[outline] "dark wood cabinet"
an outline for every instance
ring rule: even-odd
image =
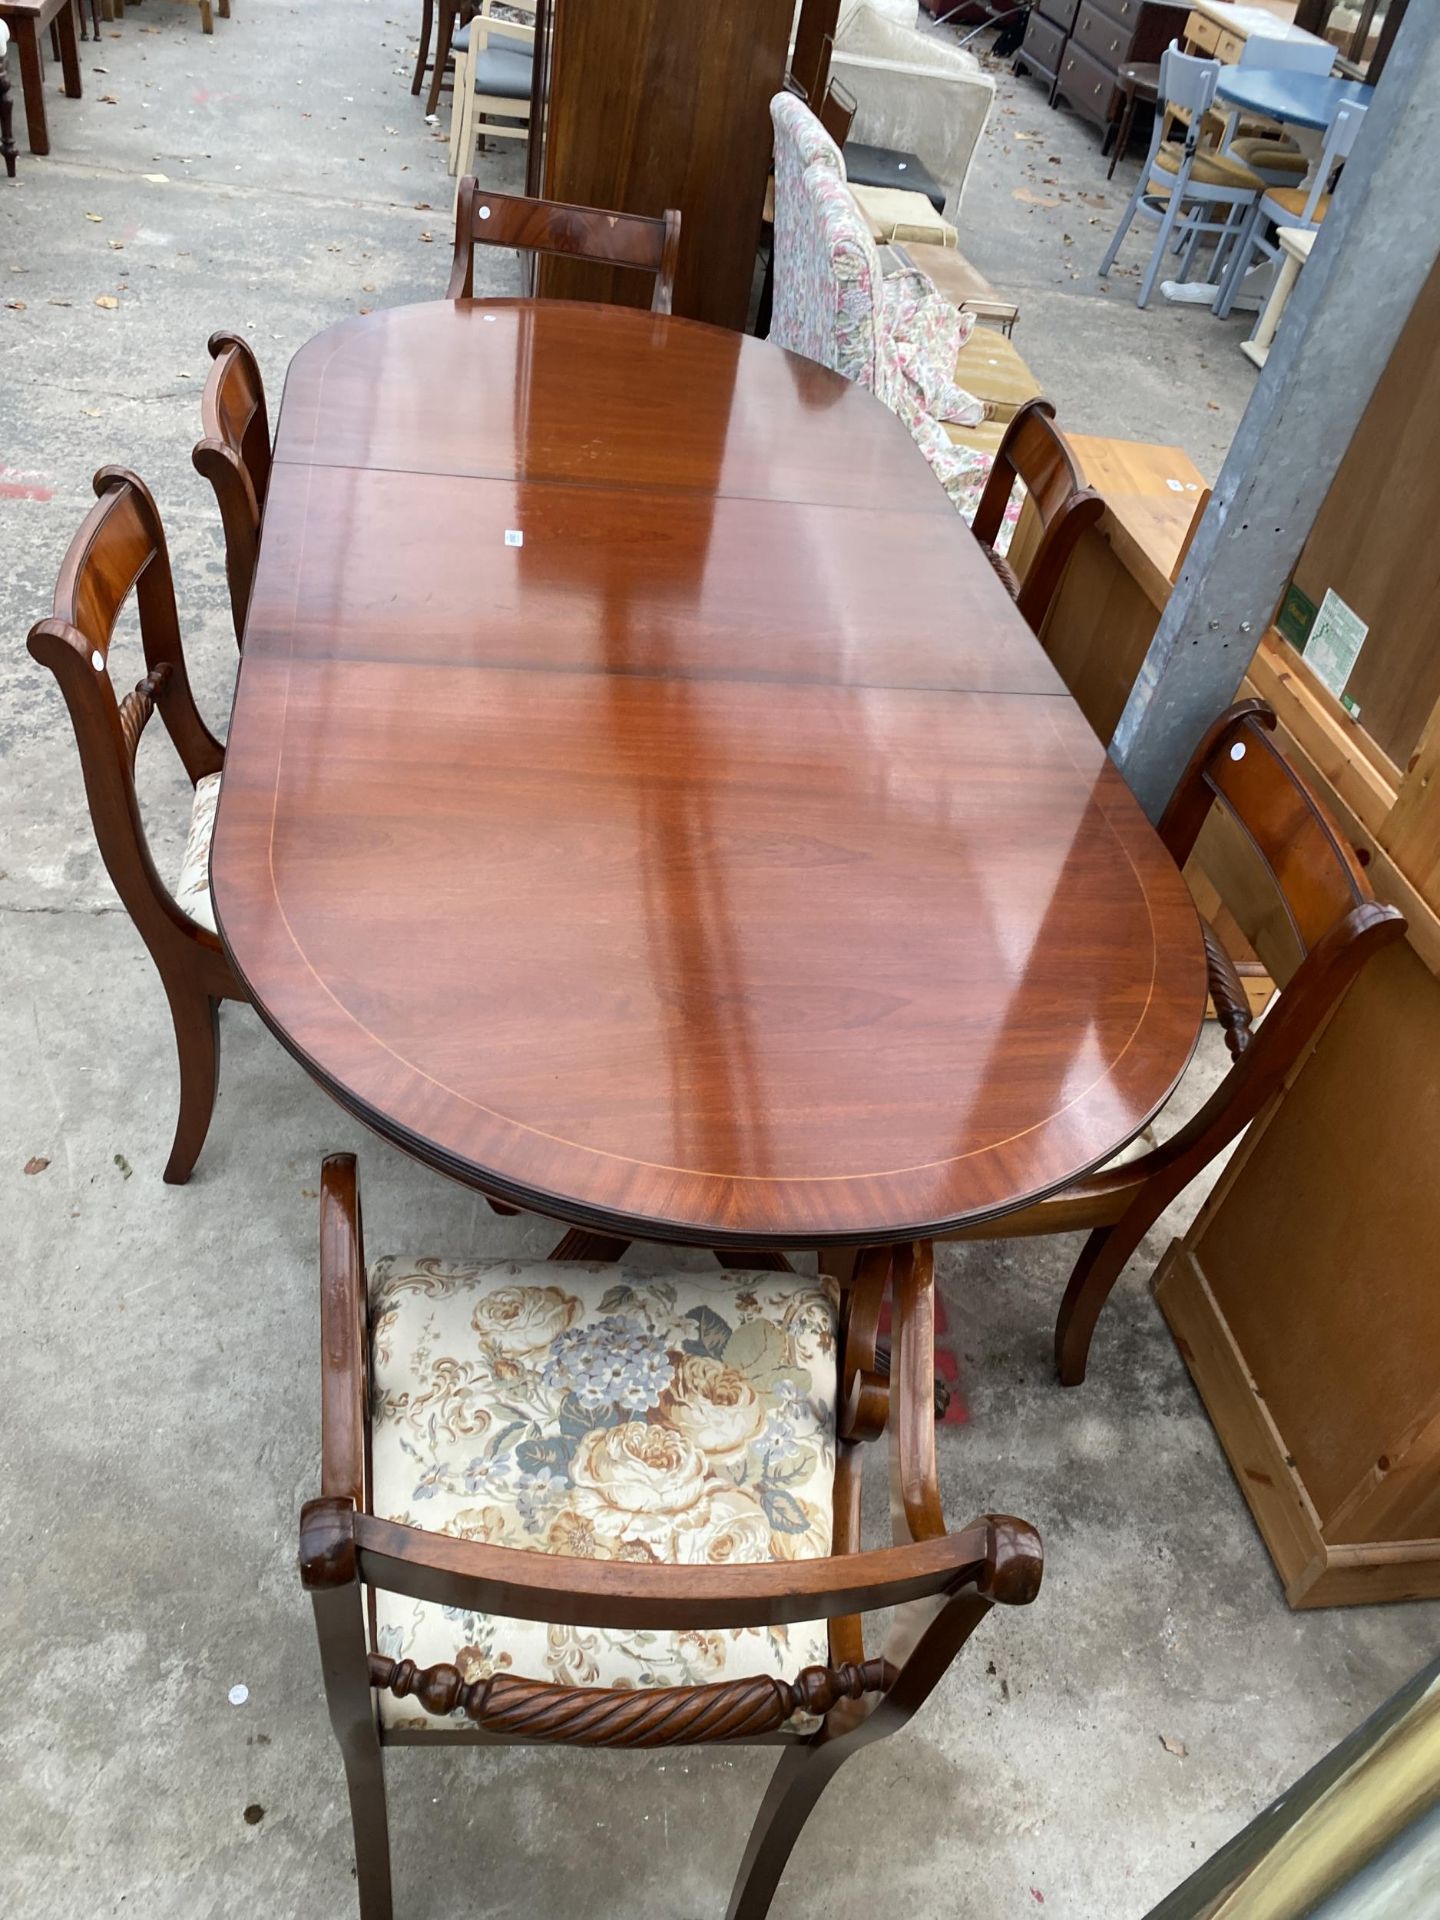
[[[1117,121],[1124,101],[1117,74],[1120,66],[1133,62],[1156,62],[1172,40],[1183,40],[1189,6],[1165,0],[1041,0],[1029,15],[1024,42],[1014,61],[1016,72],[1028,70],[1050,83],[1050,104],[1063,98],[1078,114],[1108,128]]]
[[[1172,40],[1183,40],[1189,7],[1166,0],[1080,0],[1052,93],[1052,104],[1062,98],[1079,114],[1108,129],[1117,121],[1124,101],[1117,69],[1131,62],[1155,63]]]
[[[537,39],[537,99],[532,117],[529,190],[554,199],[655,216],[675,206],[683,219],[673,312],[736,329],[744,328],[751,293],[772,144],[768,102],[783,84],[794,0],[547,0],[542,0]],[[645,275],[549,257],[537,265],[534,290],[542,296],[649,305],[652,284]]]
[[[1048,85],[1052,102],[1067,43],[1079,5],[1079,0],[1040,0],[1040,4],[1032,8],[1027,21],[1024,42],[1013,60],[1016,73],[1028,71],[1042,78]]]

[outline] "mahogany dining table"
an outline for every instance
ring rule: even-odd
[[[1200,926],[1185,883],[900,421],[864,389],[764,341],[636,309],[500,299],[413,305],[336,324],[297,353],[284,392],[212,849],[212,884],[223,941],[263,1020],[341,1105],[410,1154],[495,1198],[599,1235],[751,1250],[891,1243],[1001,1215],[1111,1158],[1160,1108],[1191,1058],[1207,998]]]

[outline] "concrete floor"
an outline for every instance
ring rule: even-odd
[[[349,0],[345,10],[247,0],[205,40],[191,11],[149,0],[84,55],[85,101],[52,100],[53,153],[0,186],[0,560],[4,621],[0,1159],[10,1320],[0,1427],[7,1477],[3,1515],[0,1911],[29,1920],[122,1913],[172,1920],[352,1913],[348,1820],[294,1557],[297,1510],[317,1486],[316,1195],[320,1155],[349,1146],[362,1154],[372,1250],[541,1251],[554,1236],[542,1223],[499,1220],[468,1196],[359,1133],[242,1009],[226,1009],[223,1086],[209,1145],[187,1190],[160,1184],[176,1097],[170,1039],[158,981],[97,860],[60,697],[23,648],[102,461],[129,461],[152,482],[170,533],[182,618],[201,703],[222,720],[235,667],[214,503],[188,464],[212,328],[247,331],[278,395],[288,355],[315,330],[362,307],[438,296],[447,274],[444,158],[408,93],[411,0]],[[941,1267],[972,1419],[940,1430],[950,1516],[1005,1506],[1040,1525],[1050,1557],[1044,1594],[1027,1614],[992,1619],[916,1725],[853,1763],[811,1819],[774,1913],[865,1920],[876,1910],[966,1920],[1032,1913],[1134,1920],[1419,1665],[1436,1637],[1434,1607],[1292,1616],[1144,1284],[1163,1231],[1112,1303],[1085,1390],[1064,1396],[1049,1378],[1049,1327],[1073,1246],[948,1250]],[[394,1756],[391,1816],[403,1916],[576,1914],[606,1920],[718,1915],[771,1761],[758,1751],[648,1758],[514,1752]],[[1024,305],[1018,339],[1075,427],[1181,440],[1211,474],[1253,378],[1225,329],[1193,310],[1140,314],[1089,276],[1106,232],[1071,213],[1103,185],[1091,135],[1008,81],[966,205],[966,246]],[[146,808],[162,870],[178,866],[184,779],[153,738],[141,760]],[[1035,163],[1010,134],[1034,128],[1073,200],[1049,209],[1013,199]],[[487,260],[490,289],[514,287],[512,262]],[[518,154],[494,165],[496,184],[518,184]]]

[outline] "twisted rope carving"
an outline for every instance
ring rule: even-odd
[[[126,694],[119,707],[119,720],[122,737],[130,765],[134,765],[140,736],[154,709],[156,701],[171,672],[170,662],[161,662],[138,682],[134,690]]]
[[[1251,1037],[1252,1011],[1237,969],[1209,921],[1202,917],[1201,924],[1207,964],[1207,982],[1218,1020],[1224,1033],[1225,1042],[1232,1058],[1238,1059],[1248,1045]]]
[[[899,1670],[883,1659],[803,1670],[794,1683],[764,1676],[695,1687],[616,1689],[562,1686],[502,1674],[466,1684],[456,1668],[446,1663],[419,1670],[413,1662],[369,1654],[369,1682],[402,1698],[413,1696],[432,1714],[446,1716],[459,1707],[473,1723],[487,1731],[534,1742],[552,1741],[605,1747],[657,1747],[749,1738],[778,1729],[798,1711],[823,1717],[838,1701],[889,1689]]]

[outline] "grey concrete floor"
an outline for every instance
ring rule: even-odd
[[[205,40],[191,11],[151,0],[84,52],[85,101],[51,100],[54,153],[0,186],[0,589],[3,593],[0,1170],[8,1299],[0,1438],[3,1447],[0,1911],[29,1920],[122,1913],[173,1920],[353,1912],[348,1818],[294,1560],[297,1510],[317,1486],[316,1185],[325,1150],[360,1151],[372,1250],[541,1251],[554,1236],[541,1222],[499,1220],[465,1194],[360,1134],[241,1008],[225,1010],[223,1087],[208,1147],[188,1189],[160,1184],[176,1098],[171,1043],[158,982],[98,863],[60,697],[23,648],[102,461],[128,462],[151,480],[169,528],[183,624],[201,702],[222,725],[235,669],[216,514],[188,459],[213,327],[249,333],[277,398],[289,354],[317,329],[362,307],[438,296],[447,274],[444,158],[408,92],[410,5],[353,0],[343,9],[247,0]],[[915,1726],[853,1762],[814,1815],[775,1905],[776,1916],[981,1920],[1033,1912],[1133,1920],[1422,1662],[1440,1619],[1433,1607],[1292,1616],[1145,1285],[1166,1233],[1154,1235],[1101,1326],[1090,1383],[1070,1395],[1050,1382],[1048,1332],[1073,1245],[947,1250],[941,1270],[972,1418],[939,1434],[951,1518],[1001,1506],[1030,1517],[1046,1535],[1050,1570],[1031,1611],[991,1620]],[[718,1915],[771,1760],[758,1751],[651,1758],[515,1751],[394,1755],[390,1779],[400,1913],[411,1920],[569,1912],[596,1920]],[[1105,237],[1012,197],[1031,177],[1007,126],[1042,127],[1068,182],[1096,182],[1092,136],[1007,85],[966,209],[967,243],[995,278],[1022,291],[1021,344],[1075,426],[1179,440],[1212,472],[1252,377],[1224,330],[1194,310],[1143,315],[1068,270]],[[140,758],[146,810],[163,871],[178,866],[186,788],[156,729]],[[514,288],[513,262],[486,260],[490,289]],[[519,183],[514,153],[491,165],[496,184]],[[1218,1069],[1207,1037],[1199,1083]]]

